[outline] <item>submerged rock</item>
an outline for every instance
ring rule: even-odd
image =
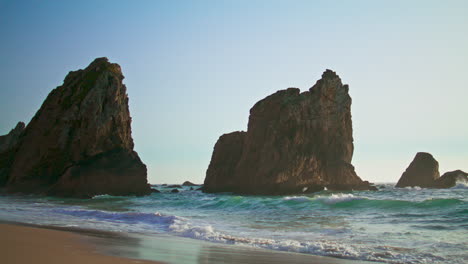
[[[448,172],[440,177],[439,168],[439,164],[430,153],[418,152],[409,166],[403,174],[396,185],[396,187],[415,187],[415,186],[427,188],[450,188],[456,185],[458,181],[468,182],[468,173],[459,170]]]
[[[70,72],[66,77],[63,84],[51,92],[24,131],[13,155],[13,160],[8,166],[9,173],[6,185],[8,192],[43,193],[50,195],[78,197],[91,197],[99,194],[122,195],[142,195],[149,194],[151,190],[147,182],[146,167],[133,149],[134,145],[131,135],[131,119],[128,106],[128,98],[125,85],[121,82],[124,77],[118,64],[109,63],[107,58],[97,58],[86,69]]]
[[[232,192],[250,194],[282,194],[321,190],[325,187],[331,190],[366,190],[375,188],[357,176],[351,162],[353,151],[352,125],[350,108],[351,99],[348,93],[348,85],[343,85],[338,75],[329,69],[323,73],[321,79],[308,91],[302,93],[296,88],[291,88],[277,92],[256,103],[250,111],[249,123],[247,132],[235,132],[221,136],[215,146],[202,191],[209,192]]]
[[[179,190],[178,189],[175,189],[171,190],[171,193],[179,193]]]

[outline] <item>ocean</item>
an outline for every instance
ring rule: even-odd
[[[0,195],[0,220],[63,227],[75,227],[158,237],[162,236],[195,240],[246,248],[250,247],[334,257],[342,259],[374,261],[388,263],[468,263],[468,188],[466,184],[461,184],[449,189],[395,188],[393,184],[378,184],[379,191],[363,191],[341,192],[322,191],[314,194],[287,196],[245,196],[226,193],[218,194],[207,194],[185,187],[178,193],[171,193],[172,188],[156,185],[152,187],[162,191],[145,197],[121,197],[104,195],[85,200],[28,195]]]

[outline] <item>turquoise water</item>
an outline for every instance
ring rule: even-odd
[[[462,184],[450,189],[394,188],[392,184],[381,184],[378,191],[330,192],[326,191],[308,195],[284,196],[243,196],[228,194],[207,194],[184,187],[180,193],[171,193],[169,188],[153,186],[163,192],[144,197],[131,197],[99,196],[88,200],[68,199],[34,196],[0,196],[0,219],[28,223],[89,228],[103,230],[147,234],[160,234],[208,241],[216,243],[230,244],[358,260],[368,260],[392,263],[468,263],[468,188]]]

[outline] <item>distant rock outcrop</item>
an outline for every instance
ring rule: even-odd
[[[296,88],[291,88],[277,92],[256,103],[250,111],[249,123],[247,132],[235,132],[221,136],[215,146],[202,191],[209,192],[232,192],[250,194],[283,194],[318,191],[326,187],[331,190],[366,190],[375,188],[357,176],[351,162],[353,151],[352,125],[350,108],[351,99],[348,93],[348,85],[343,85],[338,75],[329,69],[323,73],[321,79],[308,91],[302,93]]]
[[[403,174],[396,185],[396,187],[417,187],[415,186],[426,188],[449,188],[455,186],[458,180],[468,182],[468,173],[458,170],[446,173],[440,177],[439,169],[439,165],[438,163],[431,154],[423,152],[418,152],[409,166]]]
[[[88,197],[99,194],[124,195],[142,195],[149,194],[151,190],[147,182],[146,167],[141,161],[137,153],[133,151],[134,145],[131,135],[131,119],[128,106],[128,99],[125,86],[122,82],[124,77],[118,64],[109,63],[107,58],[97,58],[86,69],[71,72],[67,75],[62,86],[57,87],[48,96],[39,110],[23,132],[14,153],[11,153],[12,161],[1,168],[9,171],[5,184],[9,192],[40,193],[59,196]]]
[[[453,171],[444,173],[441,177],[436,180],[435,185],[436,188],[450,188],[454,186],[459,182],[463,182],[468,183],[468,173],[465,172],[460,170],[457,170]]]
[[[423,187],[432,187],[435,180],[439,178],[439,165],[438,163],[431,154],[423,152],[418,152],[415,157],[409,166],[406,170],[402,175],[397,184],[396,187],[412,187],[416,186]]]
[[[185,181],[182,185],[183,186],[198,186],[198,185],[193,183],[189,181]]]

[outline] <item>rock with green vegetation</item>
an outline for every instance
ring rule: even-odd
[[[88,197],[101,194],[120,195],[146,195],[152,191],[147,182],[147,169],[135,151],[131,131],[131,123],[126,88],[122,81],[124,77],[118,64],[110,63],[107,58],[97,58],[85,69],[71,72],[67,75],[62,85],[52,90],[23,133],[19,142],[12,155],[13,159],[5,166],[9,173],[4,184],[8,192],[38,193],[57,196]]]
[[[316,84],[307,91],[301,93],[297,87],[279,91],[259,101],[251,108],[247,132],[235,132],[221,136],[215,146],[210,164],[207,171],[203,189],[206,192],[232,192],[246,194],[286,194],[318,191],[327,188],[331,190],[375,190],[374,186],[358,177],[351,163],[353,152],[353,143],[351,113],[351,98],[348,93],[348,85],[343,85],[338,75],[330,70],[326,70]]]

